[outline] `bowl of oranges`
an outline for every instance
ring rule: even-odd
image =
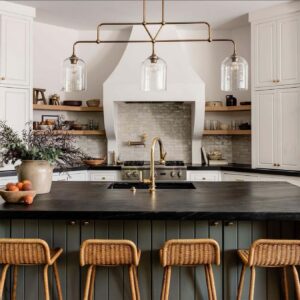
[[[29,180],[25,180],[20,182],[14,183],[7,183],[5,187],[5,188],[0,189],[0,195],[4,200],[5,201],[9,203],[18,203],[22,202],[28,205],[33,203],[33,200],[36,195],[36,191],[32,190],[32,185],[30,181]]]

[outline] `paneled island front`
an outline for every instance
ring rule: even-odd
[[[235,300],[241,266],[236,253],[237,249],[248,248],[253,240],[260,238],[300,238],[300,188],[284,182],[226,182],[188,183],[184,186],[165,185],[152,194],[146,189],[130,189],[130,186],[98,182],[53,182],[51,193],[37,196],[31,206],[7,204],[0,200],[0,237],[31,238],[41,238],[47,241],[51,247],[63,247],[64,253],[58,261],[64,299],[74,300],[82,299],[86,270],[79,267],[79,253],[80,245],[84,240],[92,238],[111,239],[129,239],[135,242],[142,251],[138,274],[142,300],[156,300],[160,298],[163,270],[159,262],[159,249],[166,240],[176,238],[213,238],[219,243],[221,250],[221,265],[214,268],[218,299]],[[171,282],[170,299],[208,299],[204,270],[200,267],[193,270],[189,268],[174,269]],[[95,289],[95,299],[130,299],[130,292],[127,269],[119,268],[98,268]],[[43,299],[42,267],[27,267],[24,269],[20,268],[17,295],[17,299]],[[280,273],[273,269],[267,270],[258,268],[256,278],[255,299],[281,299]],[[52,300],[57,298],[53,278],[50,277]],[[11,283],[9,278],[5,286],[5,295],[4,299],[8,299]],[[244,299],[248,292],[249,274],[246,273]]]

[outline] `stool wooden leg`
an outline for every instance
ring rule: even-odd
[[[89,300],[92,300],[94,291],[94,287],[96,274],[96,266],[93,266],[91,277],[91,279],[89,291]]]
[[[56,260],[53,264],[54,277],[55,277],[57,291],[57,295],[59,300],[63,300],[61,284],[58,270],[57,264]]]
[[[15,265],[13,267],[13,282],[12,295],[11,299],[14,300],[16,300],[17,286],[17,281],[18,271],[18,267],[19,266]]]
[[[296,267],[293,265],[292,267],[294,279],[296,292],[297,300],[299,300],[300,298],[300,285],[298,273]]]
[[[49,284],[48,277],[48,269],[49,265],[45,265],[44,268],[43,274],[44,286],[45,300],[50,300]]]
[[[206,283],[208,292],[208,299],[211,300],[212,300],[212,292],[210,280],[208,265],[204,265],[206,279]]]
[[[210,283],[212,298],[213,300],[217,300],[217,298],[215,284],[213,272],[212,266],[210,263],[208,266],[209,275],[210,279]]]
[[[171,266],[166,266],[164,269],[163,285],[161,295],[161,300],[168,300],[169,296],[170,281],[171,277]]]
[[[131,265],[129,267],[129,274],[130,286],[131,290],[132,300],[137,300],[136,289],[135,279],[134,274],[134,267],[135,266]]]
[[[3,291],[6,277],[7,271],[10,265],[9,264],[5,264],[3,267],[1,275],[0,284],[0,299],[4,298],[3,297]]]
[[[137,271],[137,267],[135,265],[133,269],[134,273],[135,287],[135,288],[137,300],[140,300],[140,293],[138,281]]]
[[[238,287],[238,291],[237,300],[241,300],[242,299],[242,295],[244,283],[245,274],[246,268],[246,266],[247,265],[243,264],[241,272],[240,279]]]
[[[86,284],[84,294],[84,300],[88,300],[89,294],[89,292],[91,280],[92,271],[94,266],[92,265],[90,265],[88,269],[86,280]]]
[[[251,272],[250,283],[249,296],[249,300],[254,300],[254,296],[255,282],[255,267],[253,266],[250,267]]]
[[[283,271],[282,276],[282,282],[283,286],[284,298],[285,300],[289,300],[289,293],[288,280],[287,269],[288,271],[287,267],[285,267],[281,270]]]

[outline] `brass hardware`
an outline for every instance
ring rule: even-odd
[[[159,137],[155,137],[152,141],[151,151],[150,160],[150,178],[148,179],[144,179],[144,181],[143,182],[150,185],[149,190],[151,192],[155,192],[156,188],[155,183],[155,147],[158,142],[160,149],[160,164],[165,164],[165,158],[167,154],[164,150],[164,148],[161,140]]]
[[[276,80],[277,83],[281,82],[279,81],[281,80]]]
[[[3,77],[0,77],[0,80],[5,80],[5,79],[4,75]]]
[[[274,80],[271,82],[275,83],[278,81]]]
[[[145,134],[141,135],[141,141],[128,141],[128,146],[144,146],[144,147],[146,146],[147,134],[143,133]]]
[[[98,44],[105,43],[152,43],[152,54],[150,58],[152,62],[158,61],[154,52],[154,44],[168,42],[166,43],[179,42],[231,42],[233,45],[233,53],[232,57],[233,61],[236,59],[237,55],[235,42],[231,39],[212,39],[211,27],[209,23],[204,21],[177,22],[165,22],[165,0],[161,0],[161,22],[147,22],[146,10],[147,0],[143,0],[143,18],[142,22],[119,22],[101,23],[97,26],[96,35],[96,40],[82,40],[76,41],[73,45],[73,52],[70,60],[72,64],[77,64],[78,58],[75,53],[76,45],[84,43],[94,43]],[[201,26],[203,25],[207,26],[208,35],[206,39],[169,39],[161,40],[157,39],[163,27],[169,25],[197,25]],[[100,35],[101,29],[105,26],[123,26],[121,25],[128,26],[142,26],[148,35],[150,39],[140,40],[102,40]],[[161,25],[155,35],[153,37],[148,28],[147,25]]]
[[[84,221],[81,223],[85,226],[89,225],[91,223],[88,221]]]
[[[68,224],[72,226],[73,226],[77,224],[77,222],[73,220],[71,220],[71,222],[70,220]]]
[[[225,226],[233,226],[235,223],[232,221],[226,221],[225,224]]]
[[[107,177],[102,177],[102,180],[105,180],[106,178]]]
[[[219,225],[219,221],[213,221],[209,223],[210,226],[214,226],[215,227]]]

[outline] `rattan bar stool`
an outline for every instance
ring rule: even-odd
[[[251,273],[250,279],[249,300],[254,300],[255,278],[255,267],[283,268],[283,279],[284,295],[285,299],[289,299],[288,282],[287,271],[289,267],[291,267],[295,284],[297,299],[300,300],[300,287],[299,278],[296,266],[300,264],[300,240],[282,240],[258,239],[251,245],[250,250],[238,250],[238,254],[243,263],[238,290],[238,294],[237,299],[240,300],[242,296],[246,266],[250,267]]]
[[[204,265],[205,270],[206,282],[209,296],[209,300],[217,300],[214,278],[212,268],[212,264],[220,265],[220,251],[218,243],[212,239],[177,239],[175,240],[168,240],[160,250],[160,258],[161,264],[164,268],[164,274],[161,295],[161,300],[168,300],[169,294],[171,275],[171,267],[173,266],[194,267],[200,265]]]
[[[49,266],[53,266],[54,275],[56,283],[58,299],[63,300],[61,285],[56,261],[63,251],[61,248],[51,250],[48,245],[44,240],[38,239],[17,239],[11,238],[5,239],[1,238],[0,241],[0,264],[4,264],[2,271],[0,282],[0,299],[3,299],[3,291],[8,268],[13,265],[13,285],[11,299],[16,300],[17,280],[18,265],[28,266],[39,265],[44,265],[43,274],[44,287],[45,299],[48,300],[50,299],[48,276],[48,270]]]
[[[80,251],[80,265],[82,266],[89,265],[87,274],[86,283],[84,294],[84,300],[89,300],[93,299],[94,286],[96,274],[96,266],[108,267],[125,266],[126,264],[129,268],[129,277],[132,300],[140,300],[140,296],[137,273],[137,269],[140,260],[141,252],[131,240],[111,240],[89,239],[91,240],[86,240],[82,243]]]

